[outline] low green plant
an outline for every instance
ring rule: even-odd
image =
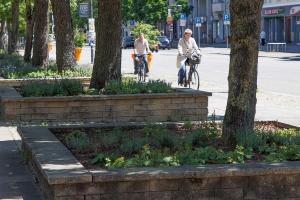
[[[86,40],[86,37],[85,33],[78,31],[75,32],[74,41],[75,47],[82,48]]]
[[[188,130],[192,130],[193,126],[193,124],[189,121],[185,122],[184,121],[183,128]]]
[[[266,138],[264,134],[260,132],[249,131],[243,132],[245,131],[239,131],[241,132],[237,132],[235,135],[236,144],[240,146],[242,146],[246,148],[250,148],[257,149],[261,146],[265,145],[266,143]]]
[[[300,131],[298,131],[294,129],[280,129],[273,132],[272,132],[267,135],[268,137],[268,141],[271,143],[275,143],[278,145],[300,145]]]
[[[121,144],[124,137],[123,133],[121,129],[116,128],[114,129],[113,130],[113,131],[104,135],[103,134],[102,142],[102,146],[106,148],[107,149],[114,147],[114,148],[119,146],[120,142]]]
[[[78,130],[76,130],[69,134],[65,137],[65,141],[68,147],[79,151],[84,151],[89,145],[89,139],[87,135],[85,133]]]
[[[143,128],[143,133],[144,131],[145,135],[149,136],[158,134],[167,130],[165,125],[159,124],[148,124]]]
[[[83,86],[79,80],[63,79],[64,80],[55,81],[54,83],[40,82],[32,82],[32,83],[21,86],[20,91],[23,97],[28,97],[51,96],[74,96],[82,94],[84,94],[84,90]]]
[[[157,80],[149,80],[147,83],[139,82],[131,78],[124,78],[121,80],[113,80],[109,81],[106,85],[100,92],[102,94],[130,94],[151,93],[169,93],[173,91],[170,83],[166,83],[165,81]]]
[[[10,55],[6,54],[0,54],[0,76],[7,79],[12,79],[35,78],[55,78],[78,77],[90,77],[92,72],[93,71],[89,68],[79,68],[67,69],[65,70],[61,73],[59,73],[55,61],[49,61],[49,65],[48,65],[47,69],[42,69],[34,67],[31,63],[28,63],[24,62],[23,57],[17,54]]]
[[[145,138],[125,138],[127,139],[123,140],[122,144],[120,145],[120,149],[122,153],[126,155],[130,155],[133,154],[138,153],[138,151],[142,149],[142,147],[146,144],[148,144],[148,140]]]

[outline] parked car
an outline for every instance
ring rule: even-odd
[[[130,36],[127,36],[123,38],[122,45],[123,48],[134,47],[134,43],[135,41],[134,37]]]
[[[170,49],[171,47],[169,39],[165,36],[158,36],[157,39],[159,42],[159,48],[162,49]]]

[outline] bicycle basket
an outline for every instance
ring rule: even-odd
[[[195,65],[196,64],[200,64],[201,62],[201,55],[197,53],[193,53],[190,58],[189,61],[191,64]]]

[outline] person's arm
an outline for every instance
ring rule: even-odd
[[[178,53],[181,57],[183,54],[182,41],[182,39],[180,39],[178,43]]]

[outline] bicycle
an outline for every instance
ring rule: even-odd
[[[144,81],[146,81],[146,77],[147,71],[145,64],[143,61],[143,58],[146,56],[144,55],[135,54],[135,58],[137,58],[137,64],[136,69],[137,67],[138,81],[146,82]]]
[[[185,68],[188,66],[190,67],[188,74],[187,73],[185,69],[184,81],[184,87],[186,87],[188,86],[189,88],[199,90],[200,84],[200,78],[199,74],[197,70],[199,65],[201,61],[201,54],[199,54],[195,51],[193,52],[192,52],[185,62]]]

